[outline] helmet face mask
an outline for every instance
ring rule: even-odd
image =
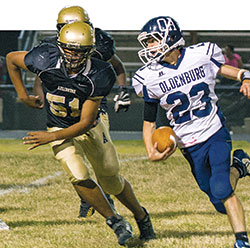
[[[63,52],[63,58],[65,62],[66,68],[73,72],[74,71],[79,71],[79,69],[83,68],[85,64],[86,64],[88,59],[92,53],[92,47],[88,47],[90,48],[78,49],[80,50],[74,49],[62,48]]]
[[[71,72],[78,71],[84,68],[89,58],[94,50],[94,34],[92,28],[88,24],[81,22],[73,22],[75,23],[66,24],[61,30],[58,37],[58,45],[60,50],[67,69]]]
[[[158,17],[152,19],[146,23],[142,29],[142,32],[138,35],[138,40],[143,47],[144,48],[137,53],[139,57],[144,64],[150,63],[154,61],[161,61],[165,54],[171,51],[176,48],[185,46],[185,40],[184,40],[180,29],[176,21],[170,17],[166,16],[162,16]],[[156,41],[155,46],[149,46],[148,40],[153,39]]]

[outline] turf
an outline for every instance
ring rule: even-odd
[[[1,167],[0,174],[0,218],[10,226],[11,231],[0,231],[0,248],[77,248],[81,247],[106,248],[119,247],[117,240],[113,232],[105,223],[104,219],[97,213],[88,219],[84,220],[77,218],[79,209],[79,199],[59,164],[54,158],[48,145],[31,151],[19,140],[0,140],[0,163]],[[115,199],[115,205],[118,211],[132,224],[134,232],[134,238],[128,243],[127,247],[146,247],[159,248],[163,247],[180,248],[198,248],[202,247],[233,248],[234,238],[226,216],[216,213],[205,195],[198,188],[192,176],[188,165],[178,150],[167,161],[154,163],[147,160],[144,146],[142,141],[114,141],[121,161],[121,172],[131,183],[140,202],[150,213],[157,237],[157,239],[143,244],[139,239],[139,232],[132,214]],[[250,178],[242,178],[239,183],[236,192],[244,205],[248,232],[250,225]],[[233,142],[234,148],[243,148],[250,154],[250,143],[241,141]]]

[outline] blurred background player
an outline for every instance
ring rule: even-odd
[[[154,131],[158,104],[166,111],[166,115],[178,138],[178,146],[189,163],[194,177],[201,190],[207,195],[217,211],[221,213],[227,214],[236,239],[234,248],[250,248],[248,239],[243,208],[240,201],[234,191],[239,178],[250,175],[250,158],[243,150],[236,150],[233,154],[233,163],[230,168],[232,146],[230,134],[225,126],[225,120],[217,104],[218,99],[214,91],[216,74],[220,74],[225,77],[242,82],[240,91],[250,99],[250,72],[245,70],[226,65],[222,51],[215,43],[206,42],[184,48],[185,42],[177,22],[169,16],[160,16],[147,21],[137,39],[144,48],[137,53],[145,65],[135,73],[132,83],[137,95],[144,97],[144,112],[143,137],[148,157],[152,161],[166,160],[175,150],[168,148],[162,153],[156,150],[157,145],[152,145],[152,135]]]
[[[115,195],[118,200],[132,212],[140,231],[140,239],[145,240],[153,239],[155,235],[148,212],[139,203],[133,192],[131,185],[125,178],[120,175],[120,166],[117,153],[109,134],[109,130],[100,116],[100,108],[101,99],[109,93],[116,80],[116,75],[110,63],[91,57],[94,47],[94,32],[90,25],[83,22],[73,22],[65,25],[60,31],[57,44],[51,43],[43,43],[29,51],[23,51],[11,52],[6,56],[9,75],[15,87],[19,98],[28,106],[35,107],[39,104],[36,97],[28,94],[22,80],[21,69],[28,70],[38,75],[41,79],[45,97],[48,131],[29,132],[24,139],[24,144],[31,144],[30,150],[42,145],[50,143],[56,159],[61,163],[77,193],[99,212],[106,220],[107,225],[111,227],[117,236],[119,245],[124,245],[132,236],[132,226],[119,215],[115,213],[103,192]],[[84,153],[93,168],[96,177],[102,188],[91,178],[88,165],[82,160]]]
[[[243,68],[243,64],[241,56],[239,54],[235,53],[234,48],[235,47],[231,45],[227,45],[224,49],[223,51],[224,51],[225,64],[233,66],[237,68]]]
[[[91,56],[111,63],[117,75],[117,79],[118,89],[117,93],[114,98],[115,103],[114,108],[117,113],[121,110],[127,111],[131,103],[128,90],[126,84],[126,73],[125,68],[118,56],[115,53],[115,43],[112,37],[106,32],[98,28],[94,28],[95,38],[95,50]],[[77,21],[81,21],[86,23],[93,27],[88,14],[86,10],[79,6],[70,6],[64,8],[58,13],[57,24],[57,29],[58,33],[65,24],[70,23]],[[79,213],[79,217],[88,217],[94,214],[94,208],[90,205],[83,199],[81,199],[80,209]],[[107,100],[105,96],[101,103],[101,117],[106,124],[109,129],[109,119],[107,111]],[[41,86],[41,80],[37,76],[34,89],[36,94],[40,95],[41,103],[40,109],[43,106],[44,99],[43,92]],[[48,42],[57,43],[57,36],[45,38],[42,42]],[[108,199],[115,211],[113,199],[107,194]]]

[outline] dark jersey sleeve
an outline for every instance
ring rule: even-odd
[[[94,52],[92,56],[99,59],[106,61],[108,61],[115,53],[115,43],[111,35],[110,35],[106,32],[98,28],[95,28],[96,47],[96,51]]]
[[[107,96],[110,92],[116,80],[116,74],[113,68],[109,63],[99,60],[92,58],[92,61],[94,65],[94,69],[95,68],[91,77],[92,82],[94,82],[95,87],[93,93],[89,96],[92,97],[97,97],[101,96],[103,97]]]
[[[52,44],[46,43],[41,44],[35,47],[27,53],[24,59],[25,64],[30,71],[34,73],[39,74],[40,72],[53,66],[55,66],[56,63],[60,54],[60,52],[57,46]]]

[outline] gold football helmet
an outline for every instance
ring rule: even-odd
[[[58,45],[62,53],[67,69],[74,71],[78,71],[85,66],[87,61],[91,55],[94,49],[94,35],[92,27],[86,23],[79,21],[64,25],[60,31],[58,38]]]
[[[64,7],[58,14],[57,25],[57,29],[59,32],[61,28],[66,24],[72,23],[73,22],[80,21],[85,22],[91,25],[90,19],[86,10],[79,6],[72,6],[68,7]]]

